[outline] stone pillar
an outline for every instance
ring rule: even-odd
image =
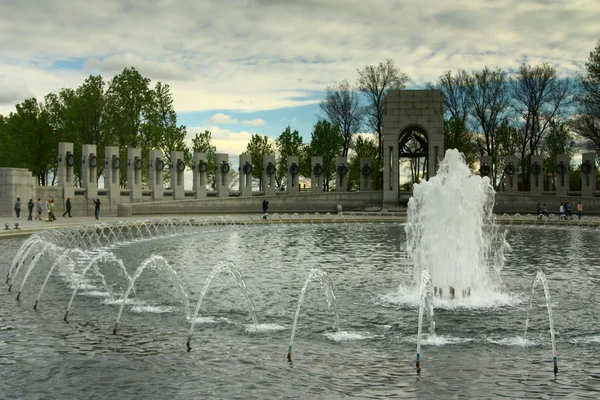
[[[207,198],[207,187],[206,189],[207,181],[208,161],[205,153],[201,152],[194,152],[193,157],[193,163],[192,167],[193,175],[193,189],[195,193],[195,199]]]
[[[163,159],[163,154],[162,150],[154,149],[149,151],[148,173],[149,171],[148,180],[148,187],[152,192],[152,197],[153,201],[162,201],[164,198],[164,194],[163,171],[165,167],[165,163]]]
[[[544,159],[542,155],[531,155],[530,176],[530,192],[533,194],[541,194],[543,190],[543,169]]]
[[[336,157],[336,192],[344,192],[348,191],[348,176],[349,170],[347,161],[347,157]]]
[[[493,182],[493,174],[494,174],[492,158],[491,156],[482,156],[480,159],[480,165],[479,172],[481,177],[487,176],[490,180],[490,182]]]
[[[117,200],[120,196],[120,171],[121,161],[119,155],[119,148],[114,146],[105,146],[105,158],[104,181],[104,186],[108,191],[107,196],[110,201]]]
[[[250,155],[239,155],[239,166],[238,170],[239,172],[239,190],[242,197],[252,197],[252,174],[253,170],[252,159]]]
[[[508,193],[518,193],[518,157],[514,155],[505,157],[504,175],[505,177],[505,191]]]
[[[300,194],[299,178],[300,174],[299,163],[299,156],[288,156],[287,161],[287,190],[288,194]]]
[[[74,197],[74,171],[75,159],[73,151],[73,143],[59,142],[58,153],[58,162],[57,175],[58,185],[62,187],[63,197],[65,199]],[[37,202],[37,198],[33,200]]]
[[[360,191],[372,191],[372,180],[373,176],[372,161],[369,157],[362,157],[360,163]]]
[[[82,165],[81,174],[82,188],[86,188],[86,199],[95,199],[98,195],[97,172],[98,161],[96,149],[96,145],[84,144],[82,147]]]
[[[14,207],[17,197],[20,197],[21,203],[21,219],[27,220],[28,210],[27,205],[30,198],[37,204],[37,194],[36,190],[37,186],[37,177],[32,176],[31,172],[23,168],[0,168],[0,216],[10,218],[10,220],[4,220],[2,226],[4,229],[4,223],[10,223],[10,227],[13,228],[13,219],[17,220]],[[46,200],[42,198],[42,204]]]
[[[319,193],[323,192],[324,188],[324,177],[323,156],[311,156],[311,193]]]
[[[127,148],[127,187],[130,191],[130,198],[133,203],[142,201],[142,192],[141,171],[143,164],[141,157],[141,150],[137,148]]]
[[[393,140],[387,140],[384,136],[384,142],[383,157],[384,161],[383,168],[383,202],[385,207],[397,207],[399,198],[398,194],[399,186],[399,175],[398,152],[398,144],[393,142]]]
[[[173,192],[173,200],[183,200],[185,197],[184,174],[186,167],[183,151],[172,151],[170,156],[171,158],[170,169],[171,188]]]
[[[229,198],[229,171],[230,173],[229,155],[225,154],[218,153],[216,156],[216,166],[215,177],[216,183],[217,197],[222,197]]]
[[[276,164],[276,160],[274,155],[263,155],[263,191],[265,195],[276,195],[276,183],[275,179],[277,166]]]
[[[564,154],[560,154],[556,156],[555,172],[556,192],[556,196],[567,196],[570,189],[570,159],[568,155]]]
[[[595,193],[596,187],[596,174],[595,161],[596,153],[582,153],[582,163],[581,167],[582,173],[582,182],[581,195],[584,197],[593,197]]]

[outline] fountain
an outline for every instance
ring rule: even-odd
[[[37,233],[27,239],[0,240],[0,267],[7,272],[7,285],[20,286],[19,302],[7,291],[0,291],[0,362],[11,368],[0,368],[0,397],[14,398],[155,397],[186,398],[283,398],[401,397],[406,398],[479,398],[565,397],[594,398],[600,393],[595,354],[600,350],[600,338],[596,327],[600,312],[596,307],[600,240],[594,224],[585,223],[577,229],[565,229],[564,225],[496,224],[492,209],[494,193],[487,179],[472,175],[457,152],[448,151],[437,176],[415,187],[406,224],[384,223],[382,215],[273,214],[271,223],[262,223],[259,216],[168,218],[89,225]],[[533,291],[543,285],[551,335],[533,307]],[[555,379],[544,365],[551,348],[557,372],[557,347],[571,358]],[[68,325],[53,311],[71,309],[75,299],[81,312],[70,315]],[[326,301],[335,318],[332,325],[324,323],[323,309]],[[191,351],[191,338],[201,338],[202,351]],[[293,365],[278,355],[287,344],[289,361],[295,349]],[[215,278],[222,272],[234,277],[217,286]],[[115,334],[129,308],[128,327]],[[34,312],[29,304],[39,309],[43,293],[43,312]],[[318,282],[322,288],[310,291],[311,282]],[[344,330],[340,330],[339,314],[343,316]],[[415,346],[417,371],[424,370],[415,378]],[[522,359],[524,344],[529,357]]]

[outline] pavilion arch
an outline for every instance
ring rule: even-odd
[[[414,157],[423,157],[426,161],[426,180],[435,175],[438,165],[444,153],[444,135],[443,100],[441,92],[437,90],[397,90],[388,92],[385,101],[383,152],[383,206],[389,208],[398,207],[401,197],[399,181],[400,175],[399,163],[401,158]],[[410,197],[411,193],[405,193],[403,197]]]

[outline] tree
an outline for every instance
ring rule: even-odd
[[[263,188],[262,183],[263,159],[264,155],[275,154],[275,147],[271,140],[266,136],[261,136],[258,134],[253,134],[250,141],[247,145],[246,150],[243,154],[250,155],[252,159],[253,168],[252,175],[255,178],[259,179],[259,187],[262,191]],[[239,165],[241,169],[243,166]]]
[[[457,119],[453,118],[444,121],[444,145],[446,149],[454,148],[463,154],[468,165],[473,166],[476,162],[478,157],[476,144],[472,134],[468,130],[466,126],[466,121],[463,119]]]
[[[590,53],[588,61],[586,64],[586,73],[580,77],[581,93],[577,98],[579,115],[575,116],[569,123],[570,128],[576,133],[588,141],[585,146],[589,149],[596,152],[600,151],[600,41],[598,41],[595,50]]]
[[[356,139],[352,147],[355,153],[350,157],[348,180],[349,190],[360,189],[360,181],[363,177],[361,170],[363,166],[361,164],[361,158],[367,158],[371,159],[373,163],[372,174],[372,181],[373,185],[372,189],[376,188],[379,177],[379,170],[376,168],[379,148],[377,142],[378,138],[373,139],[357,135]]]
[[[522,144],[520,156],[522,160],[527,159],[538,152],[540,145],[549,129],[551,121],[558,119],[571,102],[573,91],[573,85],[570,78],[558,78],[555,67],[545,63],[539,66],[521,65],[514,78],[510,81],[512,89],[513,105],[515,111],[521,120],[524,140]],[[522,174],[525,182],[528,183],[530,163],[522,163]]]
[[[560,154],[566,154],[571,160],[577,148],[577,146],[574,139],[565,123],[554,120],[548,122],[548,132],[544,140],[541,144],[541,149],[545,156],[544,169],[545,181],[548,182],[549,190],[555,183],[555,175],[556,157]]]
[[[49,114],[44,104],[39,102],[34,98],[30,98],[16,105],[16,113],[10,113],[3,124],[4,137],[8,140],[2,144],[8,148],[5,157],[6,166],[29,169],[38,179],[39,185],[48,185],[48,172],[56,165],[56,151],[59,141],[52,129],[49,122]]]
[[[323,156],[323,176],[324,180],[323,187],[323,191],[328,191],[330,181],[335,175],[335,170],[336,166],[335,159],[343,150],[344,138],[338,126],[332,124],[325,120],[319,120],[315,125],[311,137],[311,141],[304,153],[305,159],[310,159],[311,156]]]
[[[469,74],[463,70],[453,76],[451,71],[446,71],[439,79],[436,85],[428,84],[427,88],[431,90],[441,90],[444,103],[444,107],[448,120],[453,120],[467,127],[467,120],[472,111],[472,105],[468,94]]]
[[[106,94],[106,122],[104,126],[110,142],[118,145],[124,156],[127,147],[132,147],[136,148],[143,142],[139,136],[144,120],[144,111],[151,99],[151,95],[149,87],[150,79],[144,77],[133,67],[131,68],[125,68],[123,72],[113,77],[110,82]],[[121,163],[121,183],[126,182],[126,163]],[[127,158],[122,156],[122,160]]]
[[[405,87],[410,78],[397,67],[392,59],[388,59],[384,62],[381,62],[377,65],[368,65],[362,70],[358,70],[357,88],[367,97],[369,104],[365,107],[364,112],[366,116],[366,124],[373,132],[377,134],[378,154],[376,159],[379,163],[383,157],[383,121],[385,109],[385,97],[390,90],[399,90]]]
[[[203,131],[205,132],[197,133],[192,140],[191,152],[198,152],[205,153],[206,158],[207,162],[207,182],[214,190],[216,186],[215,184],[216,156],[216,146],[211,145],[212,133],[208,130]]]
[[[288,156],[300,156],[303,146],[303,140],[298,131],[296,130],[292,131],[289,125],[280,135],[276,140],[276,146],[279,157],[277,164],[277,171],[275,176],[277,188],[283,188],[287,183],[287,160]],[[309,164],[310,166],[310,159]]]
[[[357,93],[350,85],[346,79],[341,83],[327,87],[325,96],[325,100],[320,103],[320,108],[331,124],[338,127],[343,137],[342,152],[342,156],[347,156],[351,141],[352,135],[359,131],[362,123],[363,113]]]
[[[177,115],[175,111],[169,85],[157,82],[154,89],[149,91],[148,96],[148,101],[143,110],[144,121],[140,129],[139,141],[138,142],[142,152],[142,158],[147,159],[151,149],[156,148],[162,150],[164,157],[169,163],[172,162],[171,157],[171,152],[184,150],[184,159],[187,165],[190,161],[190,154],[186,151],[185,138],[187,133],[186,126],[177,126]],[[170,182],[170,169],[164,169],[165,182]]]
[[[482,150],[487,154],[491,156],[494,164],[496,164],[496,132],[501,123],[509,105],[508,87],[506,78],[506,74],[502,69],[490,70],[487,66],[480,70],[476,70],[466,77],[467,93],[468,100],[470,107],[470,112],[474,125],[483,136],[483,141]]]

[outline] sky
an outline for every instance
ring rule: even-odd
[[[358,69],[390,58],[411,78],[408,88],[423,88],[427,82],[435,82],[445,70],[473,70],[486,66],[513,69],[523,62],[534,64],[550,62],[565,76],[579,72],[599,39],[600,2],[596,0],[462,0],[452,1],[430,0],[183,0],[26,1],[0,0],[0,114],[8,114],[16,104],[33,95],[39,99],[64,87],[77,88],[89,74],[100,74],[107,80],[127,67],[134,67],[154,82],[161,81],[170,85],[179,122],[187,126],[189,139],[198,132],[210,129],[218,152],[238,157],[254,133],[275,138],[289,125],[309,140],[312,127],[321,114],[319,108],[326,87],[344,80],[355,83]]]

